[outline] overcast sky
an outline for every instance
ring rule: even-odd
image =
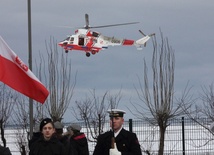
[[[33,59],[38,59],[38,52],[46,52],[45,45],[45,41],[49,40],[50,36],[54,37],[57,41],[61,41],[68,35],[74,33],[75,29],[66,29],[59,26],[67,26],[76,27],[85,25],[85,13],[89,13],[89,21],[91,26],[139,21],[139,24],[133,25],[100,29],[95,29],[104,35],[137,40],[143,36],[137,31],[140,29],[147,33],[155,33],[160,42],[160,28],[163,33],[164,37],[167,37],[170,45],[174,51],[176,60],[175,67],[175,92],[179,94],[185,87],[188,81],[193,88],[191,93],[198,94],[201,90],[201,86],[208,86],[213,82],[214,72],[214,52],[213,47],[214,25],[214,1],[210,0],[203,1],[201,0],[155,0],[134,0],[130,1],[118,0],[110,0],[106,1],[98,0],[82,0],[78,1],[66,0],[37,0],[31,1],[32,33]],[[122,89],[122,98],[119,107],[126,110],[128,112],[126,106],[130,106],[130,101],[135,102],[139,101],[133,85],[138,85],[138,80],[137,76],[143,77],[143,58],[147,61],[149,69],[152,56],[152,41],[148,40],[147,47],[141,51],[137,51],[135,47],[122,47],[124,46],[110,47],[104,51],[100,51],[99,53],[88,58],[83,52],[77,51],[69,52],[67,56],[72,60],[72,68],[74,72],[78,71],[74,97],[71,102],[85,98],[86,94],[92,89],[96,89],[97,94],[103,95],[106,91],[110,91],[112,95]],[[20,58],[28,65],[28,37],[27,0],[1,0],[0,11],[0,35]],[[69,110],[66,115],[66,120],[69,120]]]

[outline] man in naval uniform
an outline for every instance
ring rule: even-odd
[[[113,129],[100,135],[97,140],[97,143],[94,150],[93,155],[142,155],[141,149],[136,134],[128,131],[123,128],[124,119],[123,116],[125,113],[125,111],[117,109],[112,109],[108,111],[110,119],[110,126]]]

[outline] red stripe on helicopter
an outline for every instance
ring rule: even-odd
[[[86,36],[92,36],[92,34],[90,30],[89,29],[86,33]]]
[[[134,44],[134,40],[126,40],[126,38],[123,42],[123,45],[133,45]]]
[[[86,47],[93,47],[94,41],[93,43],[93,38],[89,38],[91,39],[87,42]]]

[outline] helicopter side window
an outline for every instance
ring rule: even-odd
[[[70,41],[70,44],[73,44],[74,38],[75,37],[71,37],[69,41]]]
[[[84,38],[79,38],[79,45],[82,46],[84,45]]]
[[[93,42],[96,43],[97,43],[97,39],[93,39]]]

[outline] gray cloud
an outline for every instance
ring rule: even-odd
[[[212,59],[214,56],[213,48],[214,24],[213,13],[214,15],[214,2],[210,0],[206,1],[183,0],[179,1],[164,0],[160,1],[137,0],[129,1],[118,0],[116,1],[111,0],[107,1],[94,0],[86,1],[72,1],[66,0],[58,1],[42,0],[32,1],[32,25],[33,53],[34,59],[38,59],[38,52],[45,52],[45,42],[52,36],[58,41],[62,40],[69,34],[73,34],[75,29],[69,29],[57,27],[58,26],[84,26],[84,14],[88,12],[91,25],[97,25],[121,23],[126,22],[139,21],[140,24],[95,30],[106,35],[122,38],[138,39],[142,36],[138,33],[138,29],[142,29],[146,33],[156,32],[158,38],[160,37],[159,28],[163,32],[164,36],[168,38],[170,44],[175,51],[176,61],[175,76],[176,74],[175,88],[177,92],[182,91],[189,79],[191,85],[194,85],[196,91],[200,91],[200,85],[210,85],[213,81],[214,71],[213,67],[214,63]],[[133,85],[138,85],[137,75],[142,77],[143,73],[142,65],[144,57],[148,63],[149,68],[152,55],[152,41],[150,40],[146,48],[141,51],[137,51],[135,47],[112,47],[89,58],[86,58],[84,53],[79,51],[73,51],[68,53],[68,57],[72,60],[73,70],[78,72],[76,92],[74,96],[74,100],[84,96],[88,90],[95,88],[102,94],[107,90],[113,91],[118,90],[122,87],[124,90],[124,95],[121,106],[131,98],[136,101],[138,100],[134,91]],[[0,6],[0,34],[8,44],[20,57],[27,64],[28,56],[27,19],[27,2],[23,0],[3,0]]]

